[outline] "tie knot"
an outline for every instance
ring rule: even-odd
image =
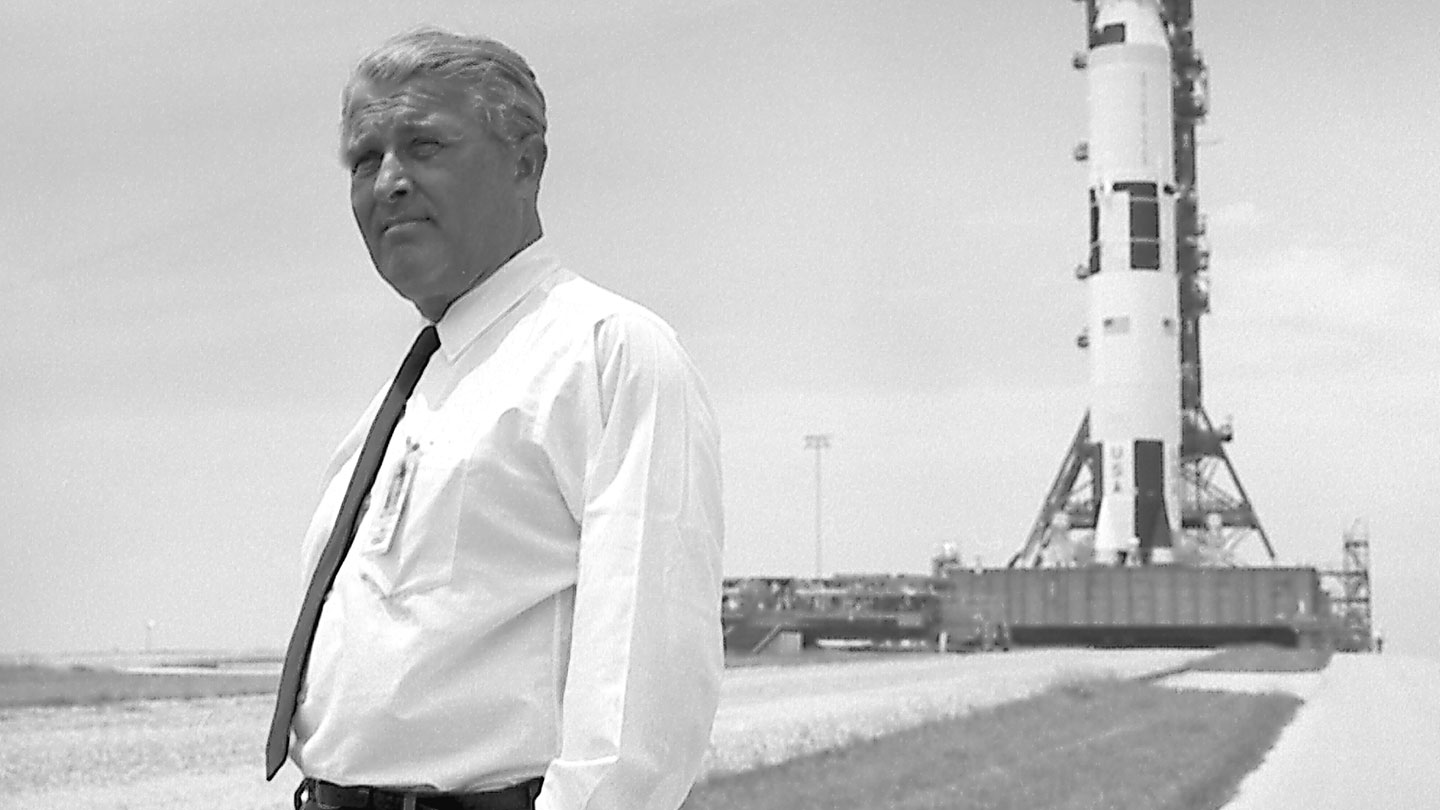
[[[439,346],[440,342],[437,328],[432,324],[423,328],[417,336],[409,355],[427,358],[434,353]]]
[[[399,404],[403,408],[403,404],[415,387],[429,360],[438,347],[440,342],[436,326],[428,325],[418,334],[397,375],[391,390],[391,397],[398,394]]]

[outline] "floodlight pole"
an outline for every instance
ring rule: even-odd
[[[823,577],[822,544],[822,452],[830,447],[830,434],[810,434],[805,436],[805,450],[815,450],[815,490],[816,494],[815,513],[815,567],[816,577]]]

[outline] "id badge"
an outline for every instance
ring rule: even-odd
[[[389,552],[399,527],[414,479],[421,452],[420,443],[412,437],[406,439],[405,450],[399,463],[395,465],[379,508],[370,527],[369,536],[369,549],[371,553],[383,555]]]

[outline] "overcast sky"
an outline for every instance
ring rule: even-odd
[[[1053,0],[556,3],[552,2],[19,2],[0,28],[0,267],[2,652],[139,648],[153,619],[157,645],[219,648],[282,647],[301,593],[297,548],[329,453],[406,351],[416,316],[375,277],[349,214],[346,177],[335,159],[339,92],[356,57],[392,33],[425,21],[495,35],[530,58],[550,103],[550,157],[540,199],[546,232],[574,269],[653,308],[676,327],[708,380],[724,428],[728,574],[811,574],[814,560],[814,468],[803,435],[832,433],[824,464],[825,567],[864,572],[922,571],[942,541],[998,566],[1020,545],[1086,405],[1087,358],[1074,346],[1087,301],[1070,268],[1085,255],[1086,173],[1069,155],[1086,130],[1084,80],[1068,63],[1084,40],[1083,5]],[[1196,38],[1211,68],[1212,115],[1201,131],[1200,200],[1211,222],[1213,313],[1203,324],[1207,410],[1236,426],[1230,452],[1283,562],[1338,564],[1342,530],[1359,516],[1371,525],[1378,621],[1395,649],[1439,656],[1440,458],[1440,258],[1431,199],[1440,183],[1433,117],[1440,104],[1439,8],[1428,2],[1279,4],[1199,0]]]

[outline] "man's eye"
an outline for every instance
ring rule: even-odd
[[[379,165],[380,159],[379,155],[374,153],[366,153],[354,159],[351,164],[351,171],[352,175],[361,175],[374,173]]]
[[[411,149],[414,154],[419,157],[432,157],[442,149],[443,145],[438,141],[431,139],[422,139],[412,142]]]

